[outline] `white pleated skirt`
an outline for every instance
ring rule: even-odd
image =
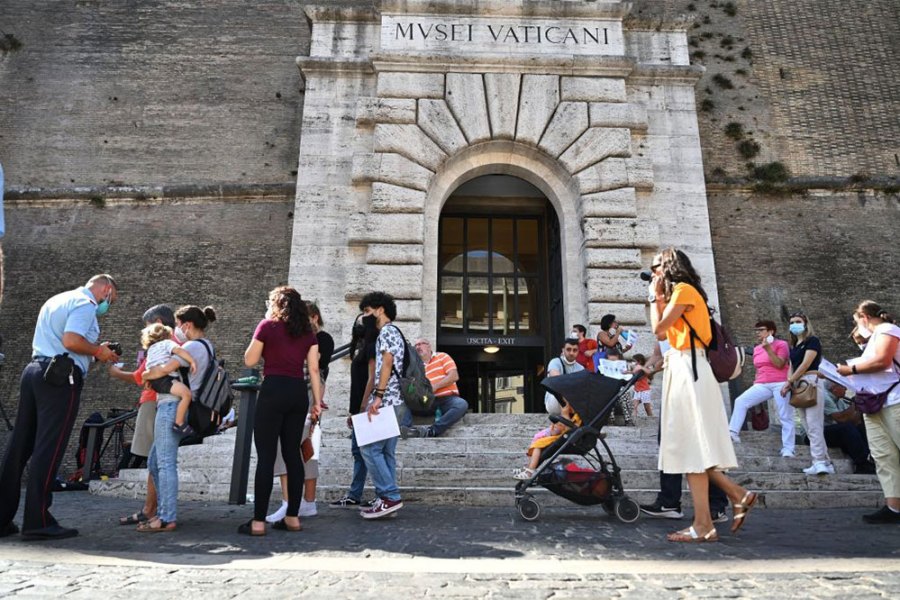
[[[665,473],[678,474],[703,472],[710,468],[725,470],[737,467],[737,461],[728,428],[728,423],[720,387],[702,350],[697,350],[696,357],[698,380],[694,382],[691,361],[691,351],[670,349],[665,355],[665,363],[660,420],[660,442],[658,468]]]

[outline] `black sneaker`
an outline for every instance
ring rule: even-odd
[[[422,431],[422,437],[427,438],[432,438],[437,437],[433,427],[428,427],[424,428]]]
[[[332,508],[358,508],[363,504],[357,499],[353,498],[348,495],[346,495],[341,498],[337,500],[330,503],[329,506]]]
[[[862,516],[863,521],[870,524],[896,524],[900,523],[900,513],[895,512],[885,505],[879,510],[873,513],[867,514]]]
[[[647,505],[640,505],[640,508],[643,513],[649,516],[659,518],[678,519],[682,519],[684,516],[680,506],[672,507],[668,507],[662,506],[658,501],[653,504]]]

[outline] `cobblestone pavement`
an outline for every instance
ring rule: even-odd
[[[900,527],[863,525],[857,509],[791,511],[771,509],[755,511],[740,536],[728,536],[726,525],[720,525],[720,544],[692,545],[667,543],[663,535],[677,522],[643,519],[632,525],[622,524],[591,508],[546,509],[539,522],[525,523],[512,508],[439,507],[410,504],[393,520],[363,522],[353,511],[322,508],[318,517],[304,519],[303,533],[270,531],[264,538],[237,535],[236,526],[250,516],[250,508],[213,503],[181,502],[178,532],[155,535],[143,534],[117,524],[117,517],[140,507],[138,502],[74,492],[55,495],[54,513],[63,525],[79,527],[81,536],[51,543],[22,541],[18,536],[0,539],[0,596],[60,597],[161,598],[187,594],[215,599],[253,594],[266,599],[331,595],[336,598],[424,597],[495,598],[850,598],[900,598]]]

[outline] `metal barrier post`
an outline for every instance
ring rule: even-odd
[[[85,459],[82,472],[82,481],[88,485],[92,478],[92,473],[94,466],[93,450],[97,445],[98,427],[88,427],[87,445],[85,455]]]
[[[246,504],[250,459],[252,443],[255,409],[259,387],[259,384],[233,384],[231,389],[241,392],[237,430],[235,442],[229,500],[229,504],[235,504],[242,505]],[[252,369],[244,374],[258,376],[258,370]]]

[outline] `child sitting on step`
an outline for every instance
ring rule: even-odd
[[[570,428],[562,423],[553,423],[548,427],[541,430],[535,434],[529,447],[526,453],[530,458],[528,467],[522,468],[518,468],[513,471],[513,478],[521,480],[526,480],[531,478],[541,461],[542,449],[548,447],[558,440],[561,436],[567,432]],[[565,403],[561,408],[561,416],[579,426],[581,425],[581,419],[572,409],[570,403]]]
[[[187,423],[187,414],[192,396],[190,388],[181,381],[178,371],[179,365],[178,361],[173,359],[173,354],[188,363],[191,375],[196,372],[196,363],[192,356],[172,339],[173,330],[169,327],[156,322],[142,330],[141,342],[146,351],[146,369],[142,376],[145,383],[159,394],[169,394],[180,397],[173,430],[182,435],[190,435],[194,430]],[[153,367],[160,367],[152,373]]]

